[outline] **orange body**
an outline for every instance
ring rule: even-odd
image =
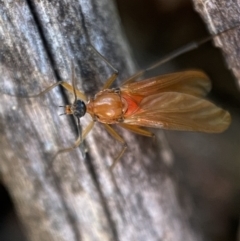
[[[120,122],[124,122],[125,117],[126,117],[134,113],[138,108],[138,103],[130,96],[125,93],[121,93],[121,91],[113,89],[107,89],[105,90],[100,92],[96,94],[94,98],[89,100],[87,104],[87,112],[91,115],[93,119],[103,123],[110,124],[115,124]]]
[[[108,89],[101,91],[94,96],[94,98],[90,99],[88,103],[87,104],[87,112],[91,115],[93,119],[103,123],[110,124],[112,124],[120,122],[124,119],[124,113],[125,113],[128,106],[127,102],[121,97],[121,92],[109,89]]]
[[[106,124],[111,124],[124,123],[125,125],[131,125],[169,129],[177,130],[192,131],[210,132],[215,133],[224,131],[229,125],[231,121],[230,114],[204,98],[211,88],[211,84],[208,78],[203,72],[197,71],[184,71],[186,72],[175,73],[156,77],[141,81],[132,81],[123,85],[118,89],[105,89],[96,94],[87,104],[87,112],[91,115],[93,119]]]
[[[231,117],[229,113],[204,98],[211,88],[211,82],[205,73],[193,70],[159,76],[148,79],[137,81],[138,77],[141,76],[142,72],[138,73],[127,80],[120,88],[108,89],[117,77],[117,73],[113,74],[106,82],[102,90],[98,92],[95,96],[87,101],[87,97],[75,88],[75,76],[72,64],[72,86],[63,81],[57,83],[51,86],[39,95],[43,94],[59,84],[74,94],[75,99],[73,103],[65,106],[65,114],[76,117],[79,135],[78,138],[72,147],[66,148],[59,151],[56,156],[60,153],[69,151],[79,146],[93,127],[95,121],[101,122],[110,134],[124,146],[111,166],[112,170],[125,151],[127,147],[124,140],[111,126],[111,124],[117,124],[124,128],[141,135],[152,137],[155,135],[149,131],[141,127],[149,127],[173,130],[206,132],[209,133],[217,133],[225,131],[231,122]],[[93,119],[82,132],[79,119],[89,112]]]

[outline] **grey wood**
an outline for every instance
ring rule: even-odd
[[[240,9],[240,1],[238,0],[227,1],[223,0],[193,0],[194,5],[196,10],[201,16],[212,34],[216,33],[215,34],[230,28],[240,25],[240,17],[239,13]],[[236,78],[238,87],[239,87],[240,83],[240,60],[239,56],[240,46],[239,40],[240,36],[240,26],[239,28],[222,35],[215,39],[215,45],[221,48],[228,67],[234,74]]]
[[[202,240],[200,234],[192,228],[189,220],[191,204],[187,202],[183,208],[179,203],[180,189],[171,174],[171,154],[162,132],[159,132],[155,142],[145,137],[140,137],[117,128],[128,144],[128,150],[111,174],[109,166],[122,146],[110,136],[100,124],[96,124],[86,139],[85,146],[87,151],[86,160],[83,159],[80,149],[60,155],[52,164],[52,156],[62,147],[69,147],[76,137],[76,125],[70,117],[59,117],[58,105],[63,105],[66,100],[66,93],[57,88],[41,97],[33,99],[20,98],[25,96],[38,93],[58,80],[70,80],[71,75],[70,66],[72,60],[75,66],[79,89],[83,91],[89,96],[97,92],[113,71],[89,49],[88,35],[93,45],[120,71],[118,82],[135,72],[135,66],[121,28],[114,4],[111,0],[31,1],[11,1],[5,0],[0,2],[0,64],[1,80],[0,131],[1,161],[0,165],[1,179],[10,192],[21,220],[27,233],[29,240],[65,240],[69,241],[74,240],[136,240],[140,241],[163,240]],[[82,120],[83,127],[91,120],[88,116]]]

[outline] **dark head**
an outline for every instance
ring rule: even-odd
[[[65,114],[67,115],[71,115],[71,114],[78,118],[80,118],[84,116],[86,112],[86,107],[85,103],[81,100],[77,100],[71,105],[66,105],[65,108]]]

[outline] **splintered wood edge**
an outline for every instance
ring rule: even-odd
[[[238,89],[240,86],[240,41],[239,43],[240,36],[240,17],[239,13],[240,9],[240,5],[235,1],[231,1],[231,2],[223,0],[193,0],[195,10],[199,13],[206,24],[211,34],[215,34],[236,26],[239,26],[239,27],[221,35],[220,37],[215,38],[214,42],[215,46],[219,47],[222,51],[228,68],[232,71],[237,81]]]

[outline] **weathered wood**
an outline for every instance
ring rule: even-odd
[[[196,11],[198,11],[202,17],[209,29],[212,34],[215,34],[227,29],[240,25],[240,16],[239,14],[240,4],[238,0],[229,1],[221,0],[193,0],[195,7]],[[240,85],[240,61],[239,57],[240,45],[239,41],[240,37],[240,26],[239,28],[229,32],[215,39],[215,45],[221,48],[222,50],[229,69],[231,69],[235,76],[238,82],[239,87]]]
[[[51,162],[53,156],[59,148],[71,145],[76,137],[76,129],[70,117],[58,117],[57,106],[64,104],[64,96],[58,88],[42,97],[34,99],[16,98],[5,94],[24,96],[37,93],[56,81],[64,79],[69,80],[71,75],[70,68],[71,59],[74,62],[78,79],[78,88],[91,96],[102,86],[105,80],[112,72],[107,65],[90,51],[87,35],[89,35],[92,43],[120,72],[120,80],[130,75],[135,69],[128,47],[123,37],[114,5],[111,0],[31,1],[0,1],[0,56],[1,88],[2,96],[0,108],[1,152],[1,178],[8,189],[15,203],[18,212],[28,234],[29,240],[102,240],[145,240],[201,240],[200,236],[189,224],[188,213],[179,203],[177,196],[178,188],[170,174],[166,164],[170,154],[164,138],[160,132],[155,144],[151,139],[136,136],[127,132],[119,131],[128,143],[129,149],[111,174],[108,167],[121,147],[98,123],[87,138],[85,145],[88,151],[86,160],[83,160],[80,149],[58,156],[52,167]],[[84,118],[83,125],[87,124],[90,118]]]

